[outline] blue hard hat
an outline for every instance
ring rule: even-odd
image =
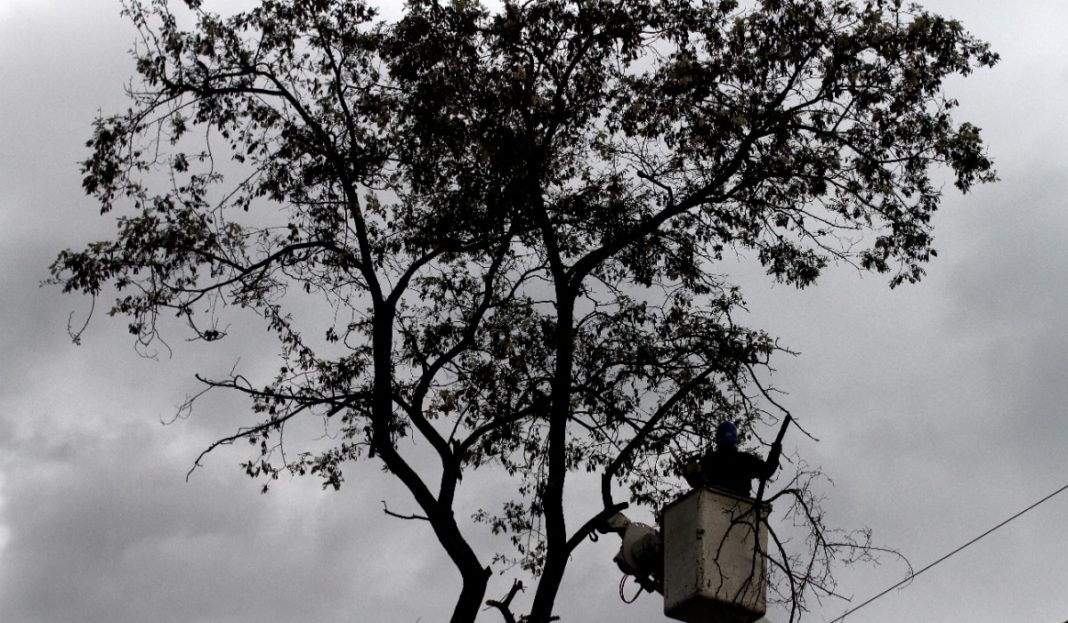
[[[722,422],[717,426],[716,433],[716,439],[717,443],[728,443],[733,444],[738,442],[738,428],[731,422]]]

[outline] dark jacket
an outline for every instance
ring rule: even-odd
[[[745,497],[751,497],[753,479],[768,480],[779,467],[780,448],[774,445],[766,461],[751,453],[739,451],[735,445],[723,448],[710,449],[701,459],[700,464],[702,480],[705,486],[723,489]]]

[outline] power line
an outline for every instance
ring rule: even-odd
[[[1052,498],[1068,489],[1068,484],[1065,485],[998,524],[919,570],[846,612],[829,623],[838,623],[843,620],[849,615],[887,594],[891,591],[911,581],[916,577],[963,550],[1016,519]]]

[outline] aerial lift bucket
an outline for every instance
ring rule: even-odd
[[[766,576],[767,526],[763,520],[772,511],[769,504],[762,504],[759,518],[755,516],[753,499],[714,489],[698,488],[684,495],[664,508],[662,520],[664,567],[664,613],[669,617],[689,623],[751,623],[763,616],[766,610]]]

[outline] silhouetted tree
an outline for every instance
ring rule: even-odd
[[[773,419],[754,373],[778,349],[773,339],[732,320],[743,299],[718,269],[723,255],[751,251],[774,279],[805,288],[832,262],[888,274],[891,285],[919,280],[933,251],[930,219],[941,197],[934,170],[947,170],[961,191],[995,178],[975,126],[955,123],[942,80],[996,62],[996,56],[955,22],[891,0],[767,0],[759,1],[535,0],[495,4],[411,0],[397,21],[379,20],[374,9],[358,0],[263,0],[258,8],[223,18],[191,1],[176,15],[165,0],[128,0],[124,8],[140,33],[128,112],[97,119],[83,168],[85,189],[106,212],[119,212],[115,238],[61,253],[50,270],[63,289],[96,295],[118,291],[111,313],[125,315],[142,346],[159,340],[159,318],[176,313],[202,341],[221,340],[232,314],[256,312],[280,346],[279,372],[271,379],[201,378],[207,386],[247,394],[255,420],[208,448],[245,439],[257,450],[244,469],[268,482],[284,471],[315,475],[337,489],[351,460],[376,460],[410,492],[425,519],[464,580],[451,621],[473,621],[484,601],[491,571],[508,558],[537,578],[526,621],[547,623],[570,556],[603,519],[622,507],[611,487],[620,484],[631,502],[655,506],[678,492],[674,458],[707,444],[717,421]],[[773,564],[789,584],[782,597],[801,607],[806,591],[831,592],[826,569],[842,547],[866,543],[820,538],[809,557],[782,553]],[[500,509],[457,508],[461,477],[480,468],[508,474],[519,482],[517,495]],[[595,516],[570,517],[563,496],[573,470],[600,473],[603,510]],[[336,438],[330,447],[282,453],[282,431],[296,418],[320,418]],[[512,536],[515,552],[476,552],[460,528],[470,516]],[[798,492],[797,516],[823,530],[805,489],[789,486],[777,496]],[[330,306],[329,321],[305,311],[316,298]],[[514,590],[495,606],[512,618]],[[420,452],[436,456],[436,467],[412,460]]]

